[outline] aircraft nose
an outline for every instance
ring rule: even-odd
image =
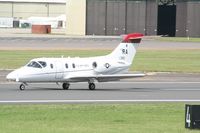
[[[17,81],[17,76],[18,78],[17,73],[18,72],[14,71],[10,73],[6,76],[7,81],[8,80],[13,81]]]

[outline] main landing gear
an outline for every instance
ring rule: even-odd
[[[64,83],[62,84],[63,90],[68,90],[70,85],[69,83]]]
[[[94,83],[89,83],[89,89],[91,90],[95,90],[96,87]]]
[[[68,90],[70,85],[69,83],[63,83],[62,86],[63,90]],[[94,83],[89,83],[89,86],[88,86],[90,90],[95,90],[96,87]]]

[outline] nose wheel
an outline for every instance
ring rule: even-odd
[[[94,83],[89,83],[89,89],[91,90],[95,90],[96,87]]]
[[[25,90],[26,87],[25,84],[20,84],[19,88],[21,91]]]

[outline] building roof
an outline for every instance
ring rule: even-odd
[[[20,2],[18,3],[22,2],[25,3],[23,2],[28,3],[66,3],[66,0],[0,0],[0,2]]]

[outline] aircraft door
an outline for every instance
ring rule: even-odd
[[[55,78],[58,79],[62,79],[64,74],[64,68],[62,63],[58,61],[56,62],[55,63],[56,71]]]

